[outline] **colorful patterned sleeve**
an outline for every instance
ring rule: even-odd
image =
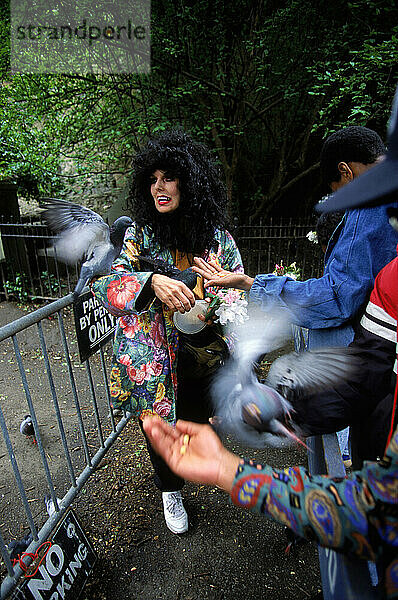
[[[240,253],[235,241],[232,236],[228,231],[219,232],[219,246],[217,254],[211,258],[215,258],[221,267],[232,272],[243,272],[244,270]]]
[[[235,273],[244,272],[244,269],[240,253],[235,241],[232,236],[228,231],[218,231],[216,238],[218,242],[219,242],[217,252],[211,251],[209,254],[209,259],[215,261],[224,269]],[[228,292],[228,288],[208,287],[208,292],[213,295],[216,295],[218,291],[224,294]],[[241,292],[242,298],[246,299],[246,292]]]
[[[241,255],[235,241],[232,236],[228,231],[218,231],[216,239],[219,243],[217,252],[210,252],[209,259],[214,260],[224,269],[236,273],[244,272]],[[215,295],[219,295],[223,297],[231,290],[227,288],[209,287],[207,290],[207,294],[211,297]],[[235,345],[235,335],[230,332],[222,334],[230,352],[233,352]],[[236,290],[241,298],[245,300],[247,299],[247,293],[244,291]]]
[[[127,230],[122,250],[118,258],[114,261],[110,275],[99,278],[92,283],[91,288],[94,295],[107,309],[110,313],[118,317],[131,314],[138,312],[136,305],[140,294],[151,276],[152,272],[136,272],[133,268],[138,266],[137,256],[139,253],[139,246],[137,233],[135,227],[133,226]]]
[[[378,559],[382,548],[386,545],[394,548],[397,557],[398,541],[398,514],[397,510],[398,498],[398,428],[392,439],[384,459],[378,463],[366,462],[362,471],[354,472],[349,478],[335,479],[322,475],[311,476],[304,467],[293,467],[282,470],[276,470],[269,466],[258,465],[251,461],[243,461],[238,468],[231,493],[231,500],[236,505],[270,517],[292,529],[297,534],[308,539],[315,540],[322,546],[329,547],[369,560]]]

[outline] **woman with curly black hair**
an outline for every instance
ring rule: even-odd
[[[209,151],[204,145],[194,141],[189,135],[181,130],[171,130],[148,142],[144,150],[135,157],[132,164],[134,176],[130,190],[128,205],[137,224],[142,227],[150,224],[154,236],[161,247],[174,248],[200,255],[211,248],[215,241],[214,236],[216,229],[225,230],[227,226],[226,209],[226,189],[220,178],[219,170]],[[181,198],[177,211],[165,205],[160,211],[158,205],[153,202],[153,192],[147,183],[158,169],[173,179],[177,179]],[[194,227],[192,221],[196,221]]]
[[[240,254],[233,239],[226,229],[226,192],[217,167],[208,149],[182,130],[170,130],[149,141],[133,160],[133,177],[128,204],[135,222],[127,231],[122,252],[113,265],[111,274],[94,282],[92,291],[110,312],[120,317],[116,334],[110,385],[113,407],[127,409],[142,419],[149,414],[155,414],[173,424],[179,417],[203,423],[211,416],[209,385],[215,369],[223,362],[230,340],[217,324],[206,327],[200,335],[206,349],[203,353],[176,329],[174,314],[189,312],[198,300],[206,299],[220,290],[204,289],[203,280],[195,276],[190,269],[195,255],[215,261],[224,269],[233,272],[243,272]],[[166,524],[173,533],[184,533],[188,527],[187,515],[182,503],[181,490],[185,481],[173,474],[147,441],[149,453],[155,472],[155,482],[162,494]]]

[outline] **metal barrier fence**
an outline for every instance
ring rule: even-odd
[[[254,225],[250,224],[237,227],[234,234],[242,256],[246,272],[251,276],[261,273],[273,273],[276,264],[280,264],[282,259],[286,267],[295,261],[300,269],[302,280],[322,275],[324,265],[322,252],[318,245],[310,242],[306,237],[309,232],[315,229],[314,219],[282,219],[276,220],[271,218],[267,221],[260,219]]]
[[[18,300],[59,298],[72,291],[78,277],[77,270],[58,261],[54,252],[50,247],[52,236],[46,226],[41,223],[5,223],[0,221],[0,237],[4,250],[5,260],[0,262],[0,296]],[[301,270],[302,279],[321,276],[323,269],[323,257],[317,245],[309,242],[305,235],[314,227],[313,220],[305,219],[295,221],[283,219],[277,221],[270,219],[265,222],[260,219],[256,225],[248,225],[237,227],[233,232],[240,249],[246,272],[251,275],[272,272],[282,259],[286,267],[295,261]]]
[[[0,221],[0,238],[4,253],[4,260],[0,262],[0,271],[1,277],[0,294],[7,299],[11,298],[23,301],[30,299],[49,300],[61,297],[72,291],[78,277],[77,269],[58,261],[54,249],[50,247],[53,236],[46,226],[41,223],[6,223]]]
[[[25,552],[34,552],[49,535],[130,419],[131,415],[126,412],[117,425],[113,417],[107,375],[107,350],[102,348],[83,364],[77,364],[73,324],[67,311],[72,302],[72,294],[65,297],[16,320],[0,328],[0,355],[8,370],[1,373],[0,414],[0,425],[2,432],[0,443],[0,460],[4,459],[0,476],[0,489],[7,491],[2,494],[2,520],[12,521],[13,530],[5,534],[6,523],[0,524],[0,551],[7,574],[1,585],[1,599],[8,598],[23,574],[19,565],[13,567],[6,545],[6,538],[20,539],[22,530],[30,529],[33,539]],[[20,421],[28,412],[31,416],[37,445],[31,444],[19,431]],[[43,520],[44,494],[50,494],[56,511],[38,528],[37,521]],[[39,367],[33,371],[25,365],[36,359]],[[6,472],[7,456],[11,464]],[[23,515],[19,511],[22,503]],[[6,494],[12,500],[6,501]]]

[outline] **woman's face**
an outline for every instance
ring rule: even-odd
[[[165,171],[157,170],[152,174],[151,181],[151,193],[154,199],[156,210],[161,213],[172,213],[177,209],[180,203],[180,199],[179,182],[178,178],[173,178],[167,175]]]

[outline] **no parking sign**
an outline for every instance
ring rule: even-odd
[[[51,545],[36,573],[33,577],[25,579],[12,596],[12,600],[76,600],[79,596],[88,577],[97,559],[95,552],[77,519],[73,511],[69,510],[59,525],[51,539]]]

